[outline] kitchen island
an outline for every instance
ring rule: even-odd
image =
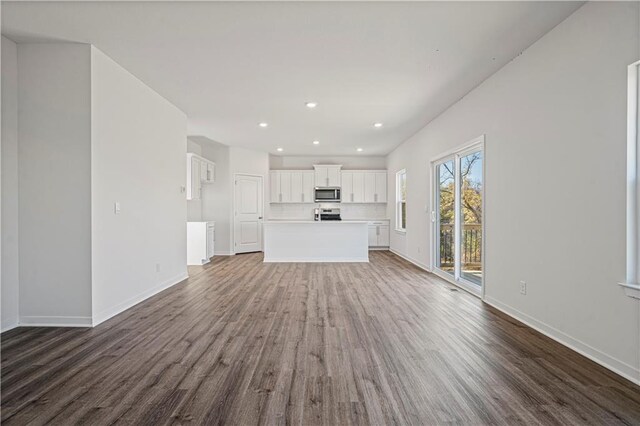
[[[332,221],[272,220],[264,222],[264,262],[368,262],[368,221]]]

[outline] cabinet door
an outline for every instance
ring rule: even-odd
[[[292,172],[290,176],[291,176],[291,192],[290,201],[294,203],[299,203],[303,202],[304,195],[303,194],[303,176],[302,172]]]
[[[387,203],[387,172],[375,172],[375,202],[382,203]]]
[[[353,201],[357,203],[363,203],[365,200],[364,177],[364,173],[360,172],[353,172],[353,191],[354,197]]]
[[[320,187],[325,187],[329,186],[328,178],[327,169],[326,167],[318,167],[316,168],[315,169],[315,186]]]
[[[342,187],[342,191],[341,195],[342,199],[342,203],[350,203],[354,202],[353,182],[354,172],[341,172]]]
[[[341,177],[340,168],[338,167],[327,167],[328,186],[333,187],[340,187],[341,185]]]
[[[374,225],[369,225],[368,228],[368,243],[369,247],[374,247],[378,245],[378,237],[377,233],[378,229],[378,226]]]
[[[207,182],[209,183],[213,183],[215,180],[215,164],[213,163],[207,163]]]
[[[200,178],[201,174],[201,161],[193,156],[190,162],[192,162],[191,173],[191,189],[192,187],[191,198],[193,200],[197,200],[201,198],[201,182]]]
[[[280,172],[280,184],[281,202],[285,203],[289,203],[292,199],[291,194],[292,196],[291,187],[291,182],[292,172]]]
[[[207,249],[206,247],[207,255],[207,259],[209,259],[214,256],[215,231],[213,226],[207,226]]]
[[[375,185],[375,174],[372,172],[364,172],[364,203],[371,203],[375,202],[375,196],[376,192]]]
[[[383,226],[378,226],[379,231],[378,232],[378,246],[384,247],[388,247],[389,245],[390,232],[390,228],[387,224]]]
[[[207,168],[207,162],[200,160],[200,178],[201,182],[206,182],[208,181]]]
[[[307,203],[314,203],[314,172],[302,172],[303,186],[303,197],[302,202]]]
[[[280,178],[280,173],[273,170],[270,174],[270,199],[271,203],[277,203],[281,202],[280,184],[281,179]]]

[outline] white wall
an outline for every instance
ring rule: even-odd
[[[18,324],[19,269],[18,220],[18,102],[17,46],[14,42],[2,36],[1,54],[2,84],[2,105],[1,166],[2,177],[1,220],[2,257],[1,268],[1,317],[0,330],[4,331],[14,327]]]
[[[640,310],[638,301],[627,297],[618,285],[625,277],[625,170],[627,66],[639,59],[638,20],[638,3],[588,3],[518,57],[390,154],[388,160],[392,200],[395,192],[394,172],[407,168],[407,237],[392,232],[391,248],[423,264],[430,263],[430,231],[428,214],[429,162],[441,153],[486,133],[486,301],[539,329],[631,379],[640,380]],[[527,296],[519,294],[519,280],[527,280]],[[389,215],[394,218],[393,204],[389,204]]]
[[[203,204],[202,199],[194,199],[190,200],[187,200],[187,221],[194,221],[198,222],[203,220]],[[202,147],[198,143],[191,140],[187,138],[187,153],[194,153],[198,155],[202,155]]]
[[[206,158],[216,163],[215,178],[215,182],[211,184],[207,184],[203,186],[202,212],[204,221],[215,221],[215,232],[216,236],[215,247],[215,255],[228,255],[232,252],[230,243],[231,235],[232,217],[229,212],[229,206],[232,205],[232,178],[230,170],[230,147],[213,141],[209,141],[202,144],[202,155]]]
[[[93,293],[94,324],[99,322],[161,290],[186,278],[186,232],[187,208],[185,196],[180,189],[185,185],[186,171],[186,117],[183,113],[97,49],[91,48],[92,108],[92,150],[91,154]],[[114,204],[117,200],[122,205],[120,214],[114,214]]]
[[[19,111],[18,119],[19,149],[19,236],[20,324],[90,324],[91,308],[90,165],[91,122],[90,109],[90,65],[89,46],[80,44],[22,44],[18,46],[19,89],[18,93]]]
[[[238,147],[230,147],[229,153],[230,157],[230,172],[232,189],[231,190],[231,201],[234,197],[233,182],[235,174],[240,173],[254,175],[258,175],[263,177],[264,209],[264,217],[269,218],[269,206],[266,195],[268,194],[269,182],[269,154],[265,152],[261,152]],[[232,222],[230,236],[230,247],[234,247],[234,231]],[[229,206],[230,217],[233,218],[233,201]]]
[[[343,165],[343,169],[361,170],[382,169],[386,168],[386,158],[378,156],[335,156],[331,157],[321,156],[284,156],[270,155],[270,169],[312,169],[314,164],[339,164]]]

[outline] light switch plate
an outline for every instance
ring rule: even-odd
[[[120,204],[119,202],[115,202],[114,205],[114,212],[115,214],[119,214],[121,210]]]

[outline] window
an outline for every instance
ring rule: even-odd
[[[406,170],[404,169],[396,173],[396,230],[403,232],[407,231],[406,230]]]
[[[640,110],[639,106],[640,100],[640,61],[628,66],[628,120],[627,153],[627,219],[626,223],[627,231],[627,256],[626,281],[619,284],[626,288],[625,289],[628,296],[640,299],[640,187],[639,183],[640,177]]]
[[[432,214],[433,256],[432,265],[435,272],[474,293],[480,294],[483,280],[483,241],[484,231],[483,227],[484,185],[484,137],[480,137],[462,148],[449,153],[432,162],[432,179],[433,185]]]

